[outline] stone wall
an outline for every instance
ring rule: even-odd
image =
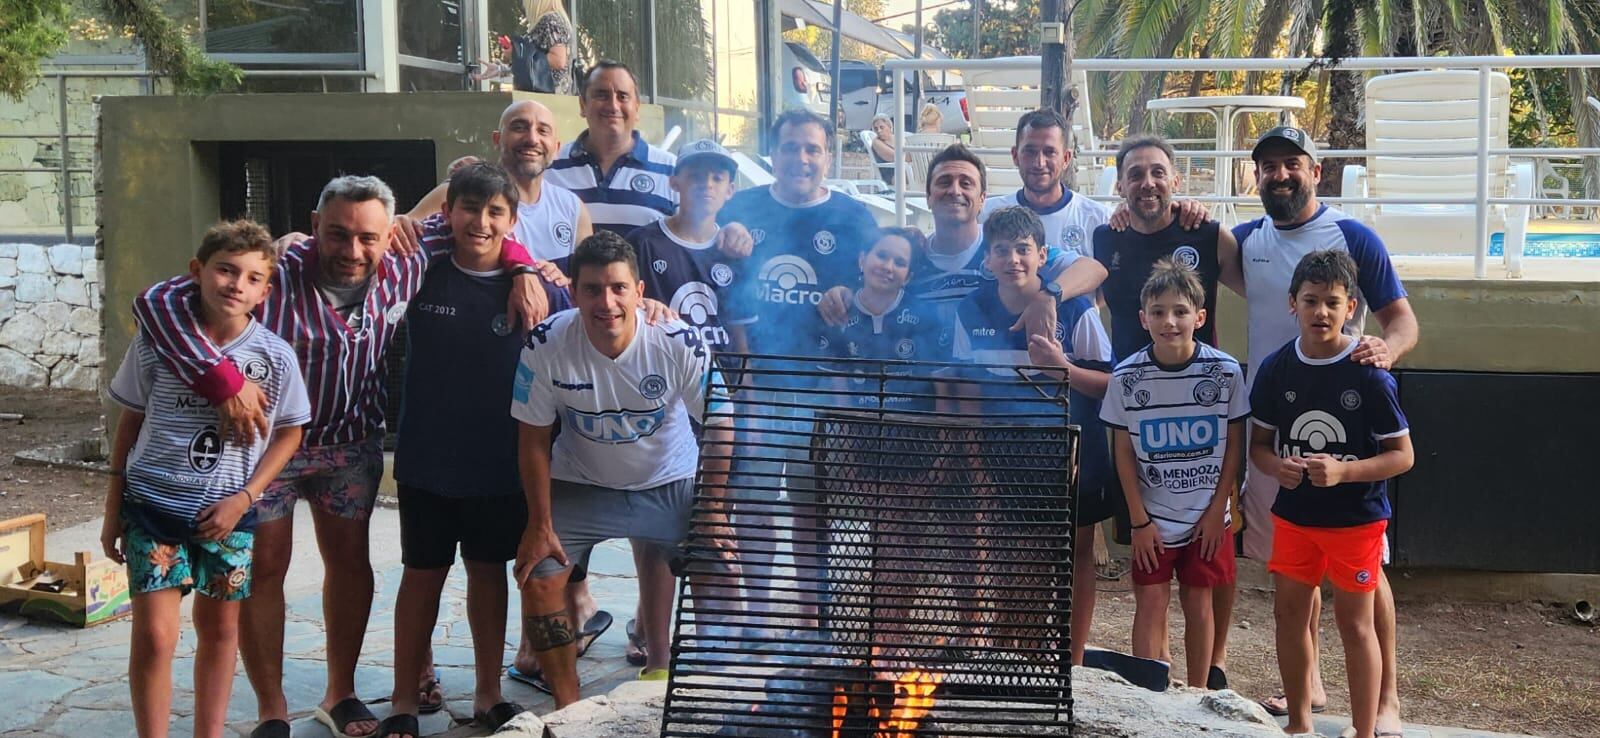
[[[57,79],[42,79],[19,100],[0,95],[0,129],[13,134],[38,134],[38,139],[0,139],[0,168],[27,168],[40,170],[24,173],[0,173],[0,232],[35,233],[59,228],[64,224],[61,195],[63,183],[59,171],[61,157],[58,133],[61,111]],[[140,80],[127,78],[68,78],[66,87],[67,107],[67,133],[72,134],[93,134],[94,97],[101,95],[140,95]],[[80,234],[93,231],[96,204],[91,175],[85,172],[71,175],[73,221]],[[93,139],[74,138],[68,142],[69,167],[88,168],[93,160]]]
[[[92,247],[64,244],[52,245],[0,243],[0,385],[34,388],[97,390],[103,361],[100,312],[101,302],[101,271]]]

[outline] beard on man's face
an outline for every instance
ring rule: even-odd
[[[1276,221],[1288,220],[1302,212],[1311,197],[1311,190],[1300,181],[1291,179],[1280,183],[1273,183],[1261,189],[1260,194],[1262,203],[1267,213]]]

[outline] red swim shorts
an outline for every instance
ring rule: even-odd
[[[1319,586],[1325,576],[1339,589],[1350,592],[1370,592],[1377,588],[1380,576],[1388,521],[1382,520],[1357,526],[1333,528],[1300,526],[1273,515],[1273,543],[1268,571],[1312,587]]]

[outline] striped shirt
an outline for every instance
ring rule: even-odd
[[[1121,469],[1122,478],[1136,474],[1144,507],[1166,546],[1183,546],[1190,542],[1221,481],[1221,471],[1228,454],[1242,451],[1227,448],[1229,425],[1251,414],[1240,365],[1230,355],[1197,341],[1195,353],[1182,366],[1163,366],[1154,359],[1149,348],[1139,349],[1115,368],[1099,417],[1110,427],[1127,431],[1134,451],[1136,470]]]
[[[303,445],[319,446],[354,443],[383,431],[387,401],[387,350],[411,298],[419,291],[428,264],[451,251],[455,242],[441,214],[424,221],[423,247],[408,256],[389,250],[378,262],[354,326],[333,310],[317,286],[317,249],[314,238],[293,244],[280,256],[272,277],[272,290],[255,312],[260,323],[293,346],[304,376],[313,412]],[[201,332],[190,302],[197,296],[197,287],[188,276],[180,276],[152,286],[135,299],[134,312],[141,334],[179,379],[215,404],[234,396],[245,378]],[[506,238],[501,261],[507,267],[532,263],[524,247]]]
[[[261,437],[245,447],[223,439],[218,430],[216,413],[209,403],[178,380],[145,341],[136,337],[109,386],[108,395],[114,401],[146,416],[126,462],[125,502],[136,517],[159,518],[152,527],[172,538],[185,537],[192,520],[205,508],[245,488],[270,440]],[[242,367],[246,375],[259,384],[267,399],[267,416],[273,429],[305,425],[311,414],[305,387],[292,348],[253,319],[239,336],[221,348],[221,352]],[[247,513],[236,529],[247,530],[254,526],[254,518]]]
[[[588,132],[586,131],[561,149],[556,159],[545,174],[545,181],[569,190],[587,205],[594,228],[612,231],[624,236],[636,228],[672,214],[676,210],[678,198],[667,182],[678,159],[674,154],[646,143],[636,130],[633,134],[633,149],[616,159],[609,173],[600,171],[599,162],[585,147]]]

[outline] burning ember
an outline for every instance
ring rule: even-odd
[[[849,691],[843,685],[836,685],[832,707],[831,738],[847,738],[858,733],[846,724],[854,721],[850,720],[851,707],[866,702],[866,720],[869,726],[876,720],[875,728],[869,727],[871,738],[916,738],[915,733],[923,719],[930,713],[935,702],[933,695],[942,679],[939,674],[910,670],[893,683],[892,703],[886,709],[877,704],[884,699],[878,696]]]

